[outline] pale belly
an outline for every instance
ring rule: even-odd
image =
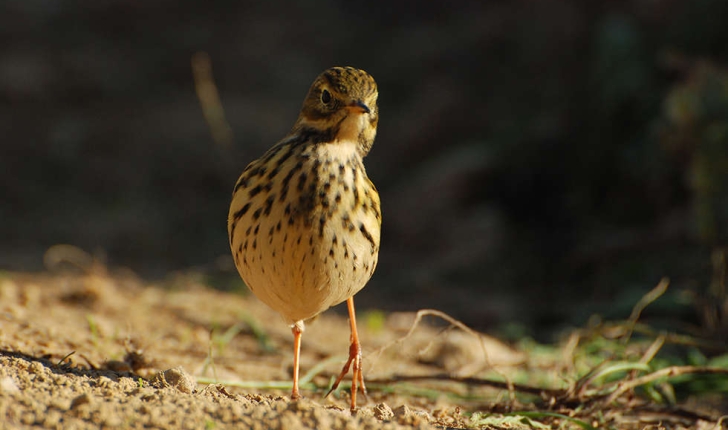
[[[326,159],[309,154],[302,165],[291,156],[276,177],[281,176],[272,186],[251,196],[249,191],[257,186],[256,178],[251,178],[241,193],[234,198],[230,212],[231,221],[244,205],[250,205],[243,215],[238,217],[234,228],[229,228],[234,259],[241,277],[259,299],[278,312],[291,324],[308,319],[356,294],[371,278],[377,263],[380,234],[380,217],[378,196],[365,174],[360,160],[345,154],[341,158],[328,150]]]

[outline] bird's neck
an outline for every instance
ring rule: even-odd
[[[331,118],[312,120],[306,118],[302,116],[298,120],[290,135],[299,136],[303,140],[316,144],[326,144],[345,147],[350,150],[353,148],[362,159],[368,153],[373,143],[375,133],[365,115],[349,114],[334,120]]]
[[[357,159],[361,160],[361,154],[357,142],[349,140],[342,140],[321,144],[315,147],[319,155],[327,159],[330,159],[334,161],[345,161],[353,159]]]

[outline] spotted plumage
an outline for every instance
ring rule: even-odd
[[[350,364],[354,365],[352,404],[354,409],[357,382],[365,393],[361,369],[361,355],[356,328],[352,297],[368,282],[377,265],[381,220],[380,202],[377,190],[367,176],[363,162],[374,141],[378,121],[377,88],[373,78],[364,71],[348,67],[337,67],[327,70],[317,77],[306,96],[299,117],[288,135],[245,169],[235,185],[228,218],[229,240],[235,263],[242,278],[259,299],[281,314],[292,327],[296,344],[294,359],[294,398],[298,396],[298,352],[304,321],[343,301],[347,301],[352,329],[352,347],[349,360],[337,382],[347,373]]]

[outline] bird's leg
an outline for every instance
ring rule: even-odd
[[[356,410],[356,394],[358,385],[366,401],[367,394],[362,371],[362,353],[357,330],[355,312],[353,297],[346,300],[350,319],[351,335],[350,340],[349,357],[342,370],[332,387],[325,397],[335,390],[345,375],[348,374],[350,368],[353,363],[351,393],[351,410]]]
[[[297,322],[292,327],[292,331],[294,338],[294,351],[293,374],[293,385],[291,397],[292,400],[297,400],[300,398],[299,389],[299,362],[301,346],[301,341],[303,330],[303,326]]]

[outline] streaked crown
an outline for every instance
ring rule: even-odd
[[[378,121],[378,109],[377,104],[378,92],[375,80],[365,71],[351,67],[333,67],[320,74],[313,83],[304,101],[300,115],[294,127],[294,132],[307,128],[325,132],[335,138],[344,139],[350,139],[358,141],[362,155],[366,154],[372,146],[376,132]]]

